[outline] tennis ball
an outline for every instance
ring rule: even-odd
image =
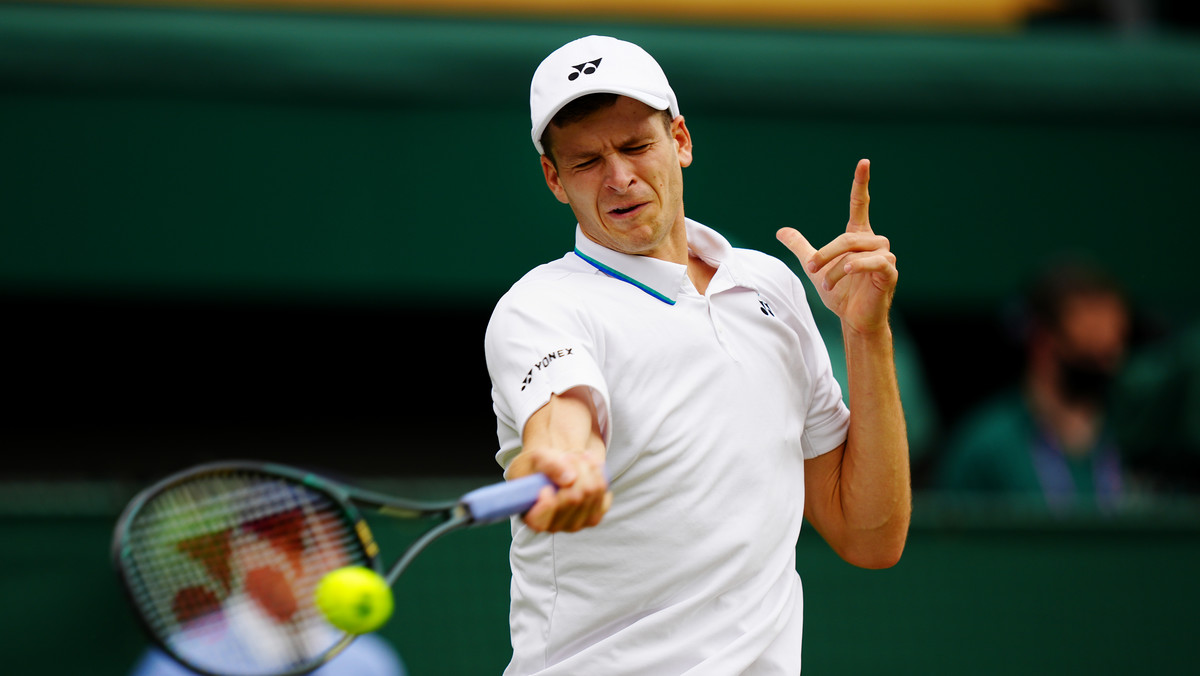
[[[322,578],[315,590],[315,603],[331,624],[351,634],[363,634],[377,630],[389,619],[393,611],[394,603],[392,592],[384,579],[374,571],[360,566],[350,566],[331,571]]]

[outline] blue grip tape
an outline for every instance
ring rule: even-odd
[[[468,508],[475,523],[482,524],[500,520],[518,514],[522,514],[530,509],[536,501],[539,493],[546,486],[553,486],[552,482],[543,474],[538,473],[510,481],[502,482],[479,488],[468,493],[461,498],[460,503]]]

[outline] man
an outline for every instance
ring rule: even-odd
[[[940,463],[939,481],[943,489],[1029,500],[1054,511],[1116,507],[1124,492],[1124,469],[1108,413],[1109,391],[1125,359],[1131,327],[1130,309],[1118,285],[1104,272],[1088,264],[1070,262],[1049,267],[1038,275],[1026,292],[1023,337],[1025,366],[1021,384],[1004,391],[968,415],[955,432]]]
[[[532,137],[548,188],[578,219],[574,251],[525,275],[497,304],[485,340],[500,442],[497,458],[510,479],[542,471],[553,481],[523,519],[513,521],[511,630],[514,653],[508,674],[798,674],[800,667],[802,600],[794,549],[805,516],[842,557],[862,567],[887,567],[897,562],[905,543],[911,503],[904,422],[895,379],[888,314],[898,273],[886,239],[872,233],[867,212],[868,162],[855,170],[847,232],[818,251],[791,227],[780,230],[777,237],[798,256],[823,300],[843,320],[851,410],[844,405],[799,279],[781,261],[759,252],[733,249],[721,235],[684,216],[682,171],[694,159],[691,136],[664,72],[644,49],[612,38],[591,35],[555,50],[536,70],[531,87]]]

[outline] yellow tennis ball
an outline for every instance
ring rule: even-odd
[[[387,622],[393,612],[394,602],[392,592],[384,579],[374,571],[360,566],[351,566],[334,570],[324,576],[315,590],[315,603],[331,624],[351,634],[363,634],[377,630]]]

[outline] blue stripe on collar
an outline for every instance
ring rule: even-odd
[[[579,248],[575,248],[574,253],[583,260],[607,275],[630,284],[636,287],[651,296],[669,305],[675,305],[675,300],[616,270],[582,253]]]

